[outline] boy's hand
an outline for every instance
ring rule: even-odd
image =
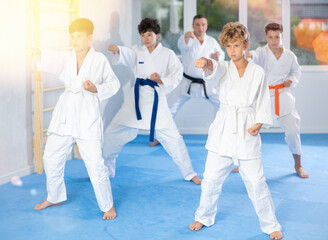
[[[207,68],[212,71],[213,70],[213,66],[212,61],[209,60],[203,57],[202,58],[195,60],[194,65],[194,66],[198,68],[202,68],[202,72],[205,71],[206,67]]]
[[[292,81],[291,80],[287,80],[282,83],[287,87],[290,87],[292,83]]]
[[[119,53],[119,49],[117,45],[109,45],[108,47],[108,51],[110,51],[114,54],[118,54]]]
[[[218,51],[216,52],[212,54],[211,53],[211,58],[217,61],[219,60],[220,53]]]
[[[247,51],[246,50],[245,56],[248,58],[252,58],[252,56],[251,52]]]
[[[157,73],[153,73],[152,75],[151,73],[150,80],[160,84],[162,84],[162,82],[160,78],[160,75]]]
[[[263,124],[261,123],[257,123],[255,124],[250,128],[248,129],[248,133],[253,136],[256,136],[259,132]]]
[[[97,93],[97,89],[93,83],[89,80],[88,80],[84,82],[83,83],[83,88],[87,91],[94,93]]]

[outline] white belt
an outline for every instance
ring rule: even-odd
[[[61,113],[60,118],[60,122],[65,124],[67,116],[69,109],[67,103],[68,99],[68,93],[76,94],[81,92],[82,90],[81,88],[77,88],[69,87],[66,86],[65,88],[63,102],[61,106],[61,107],[62,108],[57,110]]]
[[[232,131],[233,133],[237,133],[238,131],[238,124],[237,117],[238,119],[238,114],[245,113],[251,114],[254,113],[255,108],[253,107],[244,107],[230,106],[225,104],[221,104],[220,107],[220,111],[223,111],[228,113],[229,114],[229,118],[227,118],[231,121]]]

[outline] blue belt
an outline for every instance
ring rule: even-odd
[[[145,79],[137,78],[135,84],[134,92],[135,94],[135,107],[137,119],[140,120],[142,119],[139,107],[139,85],[143,86],[146,85],[147,85],[153,88],[154,90],[154,101],[153,106],[151,119],[150,134],[150,142],[153,142],[154,140],[155,126],[157,113],[158,105],[158,96],[155,86],[159,87],[157,83],[149,79]]]

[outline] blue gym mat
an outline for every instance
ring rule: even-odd
[[[216,224],[209,228],[205,227],[198,232],[189,230],[188,226],[194,221],[194,215],[199,203],[201,188],[193,183],[184,181],[178,169],[165,151],[161,146],[148,147],[148,136],[141,135],[124,147],[117,160],[116,177],[111,180],[115,207],[118,215],[114,220],[102,220],[103,213],[99,210],[83,161],[75,159],[67,162],[65,176],[68,200],[57,207],[53,207],[40,211],[35,211],[34,206],[46,199],[46,180],[45,175],[32,174],[22,178],[23,186],[16,186],[10,183],[0,186],[0,240],[29,239],[37,240],[42,239],[111,239],[120,240],[141,239],[194,240],[260,240],[270,239],[268,235],[261,232],[257,217],[239,174],[231,173],[223,185],[222,194],[218,202],[218,213],[216,217]],[[277,219],[283,227],[284,240],[328,240],[328,134],[305,134],[301,135],[303,148],[302,162],[304,169],[310,173],[310,179],[300,179],[294,171],[293,159],[281,133],[262,133],[262,160],[264,171],[274,202]],[[207,135],[185,135],[184,138],[195,170],[202,178],[207,152],[204,147]]]

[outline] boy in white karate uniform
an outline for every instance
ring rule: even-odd
[[[214,121],[210,127],[206,146],[208,153],[202,185],[200,204],[195,215],[195,222],[189,226],[191,230],[199,230],[204,226],[210,226],[214,224],[217,210],[217,202],[221,192],[223,182],[229,174],[234,163],[240,166],[240,173],[259,219],[261,229],[264,233],[269,234],[271,239],[282,239],[281,227],[276,218],[272,199],[263,174],[261,159],[261,141],[258,133],[263,124],[272,124],[269,91],[263,69],[251,61],[246,60],[244,54],[249,45],[249,34],[245,26],[238,23],[229,23],[225,25],[219,37],[221,46],[225,46],[231,61],[219,62],[204,58],[195,61],[195,66],[205,69],[204,75],[205,81],[218,81],[219,95],[221,105]]]
[[[202,57],[212,58],[218,61],[223,61],[225,56],[224,52],[216,40],[206,34],[208,24],[207,19],[204,15],[198,14],[193,19],[193,23],[192,25],[193,31],[188,31],[178,39],[178,46],[181,52],[184,72],[182,80],[176,89],[174,89],[168,98],[168,104],[171,112],[174,118],[184,103],[186,103],[191,97],[203,98],[207,100],[218,110],[220,105],[219,98],[215,83],[208,83],[203,80],[201,69],[194,67],[194,61]],[[158,144],[157,139],[149,145],[154,146]]]
[[[283,129],[285,133],[285,140],[293,156],[295,164],[295,169],[300,178],[308,178],[309,174],[302,168],[301,161],[301,156],[302,152],[300,134],[300,124],[301,120],[295,108],[295,99],[292,94],[292,90],[299,82],[301,74],[301,70],[294,53],[282,46],[282,36],[283,28],[281,24],[271,23],[265,26],[266,39],[268,44],[266,46],[257,48],[255,51],[251,51],[246,53],[247,56],[252,58],[254,62],[262,67],[265,71],[270,90],[272,115],[276,118],[279,124]],[[234,172],[238,171],[238,168],[234,168]]]
[[[184,142],[182,136],[180,135],[167,105],[166,92],[171,90],[176,87],[182,76],[182,64],[172,50],[164,47],[157,41],[160,31],[160,27],[156,19],[145,18],[141,22],[138,27],[139,32],[144,46],[130,48],[113,45],[109,45],[108,50],[114,54],[113,59],[113,64],[120,64],[133,68],[136,79],[134,84],[120,109],[105,132],[105,137],[103,154],[107,165],[109,169],[111,178],[115,176],[115,161],[120,151],[125,144],[133,140],[137,136],[139,129],[150,130],[150,142],[154,141],[154,136],[160,142],[179,168],[185,180],[192,180],[195,184],[200,184],[201,180],[194,171]]]
[[[102,120],[99,107],[100,102],[112,96],[118,91],[120,84],[112,70],[105,56],[101,53],[95,51],[89,44],[92,40],[93,34],[93,24],[89,19],[81,18],[71,22],[69,29],[70,37],[73,50],[69,52],[57,52],[41,50],[41,62],[39,68],[40,71],[51,73],[56,75],[65,84],[65,91],[60,97],[54,110],[48,131],[48,139],[45,148],[43,158],[47,181],[47,186],[48,196],[46,200],[35,207],[36,211],[52,206],[57,206],[67,199],[64,178],[64,169],[67,154],[71,152],[76,141],[78,146],[86,167],[95,192],[96,198],[100,209],[104,212],[103,219],[112,219],[116,217],[116,213],[113,205],[113,201],[108,169],[105,165],[101,150],[101,144],[103,132],[102,125]]]

